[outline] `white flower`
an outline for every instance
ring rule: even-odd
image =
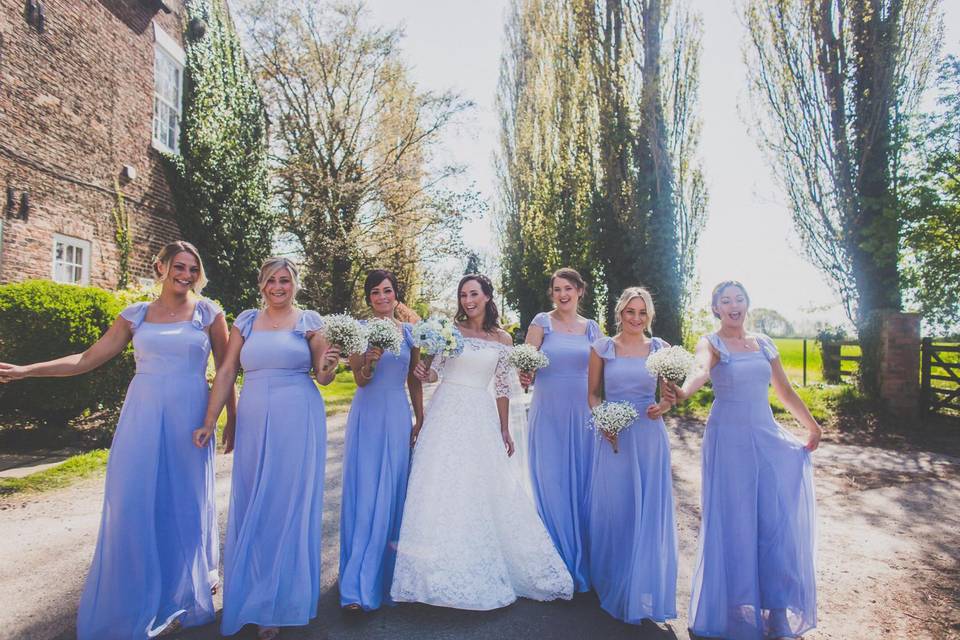
[[[508,360],[511,365],[518,370],[529,373],[549,366],[549,358],[541,351],[532,345],[526,344],[522,344],[512,348]]]
[[[630,402],[603,402],[592,410],[592,418],[590,424],[593,428],[601,430],[613,435],[617,435],[634,423],[640,415]]]
[[[323,332],[328,342],[333,346],[339,347],[345,355],[362,354],[367,348],[366,332],[357,320],[348,314],[333,314],[323,318]]]
[[[652,352],[646,360],[646,369],[655,377],[661,377],[678,385],[683,383],[694,363],[694,356],[679,346],[673,346]]]
[[[390,352],[399,355],[402,349],[403,335],[392,321],[378,318],[367,322],[366,327],[366,336],[369,347],[377,347],[381,349],[385,352]]]

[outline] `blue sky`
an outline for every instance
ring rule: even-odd
[[[818,271],[804,259],[784,200],[755,141],[738,110],[746,107],[746,88],[741,54],[744,30],[732,0],[691,0],[692,7],[702,14],[704,22],[703,56],[701,66],[701,109],[703,128],[701,147],[710,193],[709,217],[698,252],[698,275],[703,284],[698,299],[706,306],[713,282],[731,278],[742,280],[749,289],[755,305],[777,309],[794,321],[810,315],[838,322],[844,318],[837,299]],[[468,176],[491,204],[495,202],[496,190],[492,160],[498,137],[495,97],[507,0],[367,0],[370,22],[387,26],[404,25],[406,36],[403,42],[404,57],[416,82],[423,88],[434,90],[454,89],[478,105],[461,126],[447,134],[444,153],[451,159],[466,165]],[[489,212],[484,219],[473,222],[464,230],[468,244],[491,251],[495,243]],[[945,50],[960,53],[960,3],[944,2],[946,25]]]

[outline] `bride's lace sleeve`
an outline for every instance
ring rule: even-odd
[[[511,397],[511,376],[515,375],[515,371],[509,363],[509,359],[510,349],[501,345],[499,348],[499,355],[494,378],[494,387],[496,398]]]
[[[432,362],[430,369],[436,372],[438,379],[442,378],[444,366],[446,362],[447,358],[444,356],[435,356]]]

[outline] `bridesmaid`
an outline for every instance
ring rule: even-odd
[[[698,555],[693,584],[689,617],[691,630],[699,636],[744,640],[797,637],[816,626],[814,555],[815,506],[810,452],[817,448],[822,430],[790,385],[773,342],[763,334],[749,334],[743,329],[749,306],[748,294],[741,283],[729,280],[718,285],[712,293],[712,311],[722,324],[717,332],[699,339],[694,370],[675,395],[684,400],[711,379],[715,396],[704,434],[702,456],[702,515]],[[768,398],[768,387],[771,381],[777,395],[786,408],[810,432],[806,446],[774,421]]]
[[[90,372],[110,360],[133,341],[137,371],[128,388],[111,447],[105,482],[104,505],[94,558],[81,597],[77,619],[77,636],[80,640],[145,639],[176,628],[201,625],[215,620],[212,594],[218,586],[219,540],[214,496],[213,439],[198,449],[191,445],[191,433],[205,411],[208,395],[205,373],[210,350],[219,364],[227,349],[227,327],[222,311],[212,302],[198,296],[206,282],[201,258],[193,245],[183,241],[167,244],[155,258],[154,269],[161,284],[160,296],[152,302],[140,302],[125,308],[104,335],[85,352],[46,362],[20,366],[0,364],[0,382],[31,377],[64,377]],[[230,393],[224,395],[229,425],[234,421],[235,403]]]
[[[584,592],[590,589],[586,536],[588,531],[588,496],[594,437],[587,427],[590,417],[587,395],[587,371],[591,344],[602,336],[597,323],[578,315],[578,306],[587,286],[578,272],[564,267],[551,275],[550,292],[554,306],[551,312],[537,314],[527,330],[526,342],[541,349],[550,359],[550,365],[537,373],[529,415],[529,456],[532,487],[539,514],[573,578],[576,592]],[[533,376],[521,372],[521,384],[527,388],[533,381]]]
[[[591,347],[588,378],[590,407],[596,407],[602,400],[631,402],[640,415],[634,424],[618,436],[604,437],[608,442],[598,442],[594,455],[590,500],[589,531],[591,568],[590,577],[603,609],[616,618],[632,624],[642,624],[643,619],[663,622],[676,617],[677,544],[668,436],[661,415],[670,408],[670,400],[655,401],[657,381],[644,366],[649,355],[668,344],[650,334],[655,312],[651,296],[645,288],[629,287],[621,294],[615,309],[619,332],[613,337],[600,338]]]
[[[299,286],[296,265],[284,258],[269,258],[261,267],[258,284],[265,303],[263,309],[243,311],[235,320],[225,358],[218,370],[203,426],[193,434],[199,446],[212,437],[219,412],[234,385],[240,365],[244,369],[244,381],[237,412],[236,444],[226,545],[224,602],[221,633],[233,636],[247,623],[257,623],[259,639],[277,638],[280,626],[306,625],[316,614],[320,594],[321,530],[326,443],[326,428],[324,402],[309,373],[313,367],[318,382],[324,386],[333,380],[339,355],[322,337],[322,321],[316,312],[299,310],[293,304]]]
[[[423,422],[422,384],[412,373],[419,360],[419,350],[413,346],[411,327],[396,318],[398,309],[406,311],[400,299],[400,291],[395,274],[378,268],[369,272],[364,283],[365,298],[375,317],[392,321],[403,335],[402,350],[398,356],[373,347],[362,355],[350,355],[350,364],[358,389],[351,405],[345,432],[340,533],[340,561],[339,582],[341,606],[350,611],[378,609],[384,601],[390,603],[389,595],[405,495],[411,447],[415,442]],[[404,392],[405,380],[410,399],[409,405]],[[415,422],[411,418],[411,403]]]

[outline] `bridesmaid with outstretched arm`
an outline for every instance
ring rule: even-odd
[[[410,312],[402,303],[397,277],[391,271],[376,269],[369,272],[364,283],[365,299],[375,318],[391,321],[403,337],[400,351],[397,355],[372,346],[365,354],[351,355],[349,360],[358,389],[352,401],[345,432],[340,530],[340,566],[339,585],[341,606],[348,611],[372,610],[380,607],[383,602],[392,603],[389,597],[409,470],[410,451],[423,424],[422,383],[413,373],[419,359],[419,350],[414,346],[411,325],[398,320],[398,311],[407,317]]]
[[[103,509],[94,557],[81,597],[77,618],[77,637],[81,640],[145,640],[171,630],[213,622],[215,613],[212,595],[218,586],[219,540],[216,516],[212,438],[197,448],[191,442],[191,434],[206,410],[209,390],[205,375],[210,350],[219,364],[227,351],[227,325],[220,307],[199,295],[206,281],[202,263],[194,245],[180,241],[167,244],[155,258],[154,269],[162,289],[156,301],[136,303],[124,309],[101,339],[84,352],[47,362],[18,366],[0,363],[0,383],[30,377],[66,377],[90,372],[119,354],[132,339],[137,371],[131,380],[112,442],[106,474]],[[227,405],[228,427],[232,426],[236,407],[230,389],[219,406]]]
[[[312,370],[321,386],[332,382],[340,355],[322,336],[322,320],[316,312],[298,309],[293,303],[299,286],[297,266],[285,258],[269,258],[261,267],[258,283],[264,302],[263,308],[246,310],[236,317],[225,358],[218,369],[203,425],[193,435],[199,447],[212,438],[221,408],[234,385],[240,366],[245,372],[238,408],[224,571],[224,599],[221,632],[232,636],[248,623],[258,624],[258,638],[268,640],[279,636],[280,627],[305,625],[316,616],[320,594],[321,542],[326,441],[325,404],[310,374]]]
[[[701,338],[696,348],[694,369],[680,389],[672,388],[680,400],[688,398],[710,379],[715,397],[705,429],[702,448],[702,517],[689,614],[690,629],[698,636],[746,640],[798,637],[816,626],[815,551],[815,504],[810,453],[817,448],[822,430],[790,384],[773,341],[765,335],[748,333],[744,326],[751,301],[743,285],[733,280],[718,284],[712,294],[712,311],[720,322],[720,330]],[[771,382],[778,398],[810,435],[804,444],[775,422],[767,395]]]
[[[639,416],[629,428],[614,437],[601,430],[603,438],[595,448],[590,497],[589,536],[591,566],[590,577],[603,609],[612,616],[630,624],[644,624],[644,619],[662,623],[676,617],[676,589],[678,548],[674,509],[669,441],[661,415],[671,407],[668,399],[656,400],[657,380],[646,368],[647,356],[669,345],[651,334],[655,313],[651,294],[643,287],[628,287],[621,295],[615,307],[618,332],[614,337],[602,337],[592,345],[588,378],[590,407],[596,407],[603,401],[632,403]]]
[[[574,580],[575,591],[582,592],[590,589],[588,550],[587,545],[590,473],[593,462],[594,437],[588,428],[590,409],[587,399],[587,372],[591,344],[602,336],[597,322],[579,315],[578,306],[586,290],[586,283],[576,270],[562,267],[551,276],[549,288],[554,310],[535,315],[527,331],[525,342],[540,349],[549,359],[550,365],[538,371],[529,413],[529,470],[533,492],[539,514]],[[526,387],[534,382],[534,375],[521,371],[521,384]]]

